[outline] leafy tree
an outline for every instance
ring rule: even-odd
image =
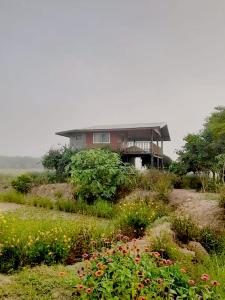
[[[105,149],[93,149],[89,150],[83,150],[79,152],[72,157],[71,171],[71,175],[72,181],[76,187],[77,196],[82,199],[90,203],[99,198],[109,200],[115,199],[116,196],[119,191],[121,186],[132,186],[133,182],[136,177],[136,173],[132,167],[124,164],[122,162],[119,154]]]
[[[56,176],[58,181],[65,181],[70,175],[70,173],[71,157],[77,152],[71,148],[69,148],[65,146],[64,146],[57,149],[50,149],[48,153],[44,155],[43,160],[42,158],[42,163],[45,169],[53,170],[56,172]]]

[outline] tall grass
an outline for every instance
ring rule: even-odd
[[[62,219],[50,218],[43,210],[43,217],[39,218],[34,217],[26,217],[17,213],[0,214],[0,237],[1,243],[0,254],[0,272],[9,272],[27,265],[35,265],[43,263],[49,264],[69,262],[73,262],[80,258],[83,253],[93,251],[93,244],[100,248],[104,243],[103,238],[112,238],[114,229],[113,223],[107,223],[90,218],[80,218],[75,221]],[[90,243],[92,240],[96,241],[95,244]]]

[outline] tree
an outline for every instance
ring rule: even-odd
[[[65,146],[63,146],[57,149],[50,149],[48,153],[44,155],[43,159],[42,160],[43,167],[50,170],[54,170],[56,172],[56,176],[58,181],[65,181],[70,175],[70,171],[71,159],[72,157],[77,151],[74,150]]]
[[[100,199],[111,200],[115,198],[121,186],[127,186],[132,185],[132,180],[136,178],[136,173],[132,167],[124,164],[122,162],[119,154],[105,149],[93,149],[89,150],[83,150],[79,152],[72,157],[71,172],[71,178],[76,188],[77,197],[90,203],[100,198]]]

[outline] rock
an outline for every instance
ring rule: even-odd
[[[194,241],[190,241],[187,246],[187,249],[191,251],[195,252],[196,259],[199,261],[204,260],[204,258],[209,256],[208,252],[206,250],[201,244],[201,243]]]

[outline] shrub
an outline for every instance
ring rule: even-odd
[[[185,243],[187,243],[192,240],[198,240],[200,232],[198,226],[194,223],[190,217],[186,216],[176,217],[174,216],[172,219],[172,230],[174,230],[176,234],[177,239],[182,242]]]
[[[128,185],[131,180],[131,178],[136,175],[132,171],[133,169],[123,164],[120,158],[119,154],[111,152],[105,149],[93,149],[89,150],[85,150],[81,151],[74,156],[73,155],[71,169],[72,167],[71,175],[72,181],[76,186],[76,192],[79,199],[85,200],[89,203],[92,203],[99,198],[107,200],[111,200],[115,199],[118,193],[120,187]]]
[[[0,195],[0,202],[8,202],[20,204],[25,204],[26,202],[26,196],[25,198],[24,194],[19,193],[15,191],[8,191],[10,192],[2,193]]]
[[[25,194],[29,192],[31,190],[32,186],[32,179],[30,175],[28,174],[23,174],[17,177],[11,182],[12,186],[17,192]]]
[[[224,251],[225,245],[225,237],[224,233],[220,232],[216,232],[216,231],[208,227],[202,229],[201,228],[199,241],[202,245],[209,253],[213,253],[213,252],[217,253],[221,253]]]
[[[174,180],[174,175],[170,173],[167,173],[156,170],[147,170],[139,175],[139,186],[140,188],[153,191],[155,194],[156,199],[165,201],[166,202],[168,201],[168,197],[173,187]]]
[[[182,272],[177,264],[170,260],[162,259],[157,252],[151,252],[142,254],[129,251],[126,245],[119,244],[104,253],[93,256],[88,264],[90,269],[85,273],[81,270],[78,271],[81,279],[76,289],[75,295],[81,299],[135,299],[139,300],[154,299],[186,299],[190,300],[205,299],[215,299],[216,288],[205,286],[205,282],[195,283],[188,274]]]
[[[161,217],[167,214],[167,210],[164,205],[160,202],[156,203],[156,202],[148,198],[138,199],[140,198],[134,198],[127,201],[121,202],[118,208],[118,217],[117,222],[118,226],[122,232],[124,234],[128,236],[137,238],[143,236],[148,225],[155,221],[156,219]]]

